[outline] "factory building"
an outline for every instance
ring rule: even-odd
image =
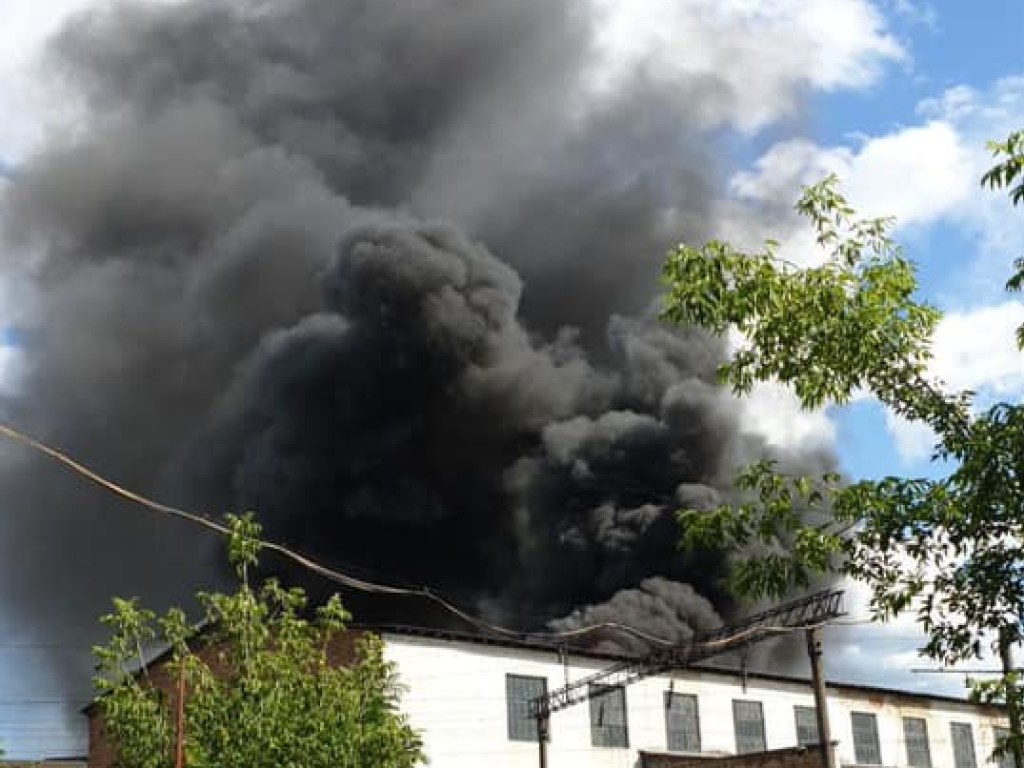
[[[813,693],[808,679],[744,672],[704,665],[651,676],[627,686],[592,686],[583,702],[553,713],[546,748],[549,768],[668,768],[697,765],[817,767],[820,763]],[[444,768],[533,768],[538,765],[538,739],[529,701],[569,682],[597,673],[621,659],[612,655],[579,653],[536,642],[487,638],[473,634],[406,628],[374,628],[384,641],[386,658],[396,665],[401,685],[401,707],[421,734],[432,767]],[[830,683],[827,688],[831,734],[838,766],[873,766],[923,768],[997,768],[989,757],[1007,721],[1003,709],[955,698],[852,684]],[[90,768],[109,768],[113,762],[96,707],[86,710],[90,720]],[[371,629],[350,629],[335,657],[341,664],[357,636]]]

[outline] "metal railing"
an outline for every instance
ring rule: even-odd
[[[589,699],[591,686],[625,686],[642,679],[676,669],[684,668],[717,655],[742,648],[781,631],[792,631],[815,626],[841,615],[843,590],[825,590],[752,615],[738,623],[725,626],[710,632],[702,633],[683,643],[653,652],[648,655],[619,663],[568,684],[530,701],[530,711],[535,718],[544,719],[552,713]]]

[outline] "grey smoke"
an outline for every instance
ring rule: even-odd
[[[702,104],[728,97],[726,81],[663,82],[639,73],[617,93],[589,102],[584,81],[593,42],[587,3],[546,0],[508,2],[305,0],[228,4],[191,1],[169,5],[119,4],[75,19],[50,46],[51,67],[82,100],[80,123],[29,158],[0,194],[6,280],[17,289],[24,362],[17,392],[3,400],[4,415],[133,488],[205,511],[257,510],[271,535],[333,564],[399,582],[431,585],[499,620],[530,629],[607,615],[680,637],[732,608],[718,582],[726,563],[718,553],[680,554],[673,512],[682,500],[710,504],[727,490],[735,467],[767,450],[742,430],[733,401],[713,383],[722,344],[699,333],[662,327],[651,314],[661,256],[668,243],[712,231],[716,143],[700,116]],[[216,544],[179,525],[154,520],[38,460],[4,452],[2,495],[8,528],[0,554],[5,627],[38,637],[83,637],[112,594],[140,594],[159,604],[181,599],[216,577]],[[84,665],[53,660],[54,677],[82,682]]]
[[[690,585],[671,581],[657,576],[642,581],[636,588],[619,591],[603,604],[578,608],[565,618],[551,622],[552,628],[566,630],[586,625],[621,622],[661,639],[681,644],[693,639],[697,635],[719,628],[722,624],[721,618],[709,601],[694,591]],[[629,652],[640,654],[650,650],[650,644],[638,636],[625,636],[610,629],[603,630],[594,645],[594,650],[614,653]]]

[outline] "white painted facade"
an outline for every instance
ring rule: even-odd
[[[610,662],[601,658],[571,657],[567,669],[552,651],[478,643],[471,640],[384,632],[386,658],[396,664],[403,688],[402,708],[422,735],[433,768],[533,768],[539,764],[537,743],[509,740],[506,698],[506,674],[544,677],[549,691],[607,667]],[[728,672],[687,670],[645,679],[626,687],[629,748],[594,747],[591,743],[590,708],[586,702],[552,714],[548,753],[550,768],[638,768],[640,751],[667,752],[665,693],[669,691],[697,695],[702,754],[736,754],[732,701],[760,701],[763,706],[767,750],[797,745],[794,706],[814,707],[809,682],[749,674],[744,691],[742,677]],[[955,768],[950,731],[951,722],[971,724],[978,768],[995,765],[988,760],[994,745],[994,727],[1006,724],[995,709],[952,699],[849,685],[830,685],[828,691],[832,738],[837,743],[838,764],[855,766],[851,712],[875,713],[883,766],[908,766],[902,717],[925,718],[932,768]]]

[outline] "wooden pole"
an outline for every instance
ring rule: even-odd
[[[1000,628],[998,638],[999,650],[1003,674],[1007,684],[1007,710],[1010,728],[1013,737],[1012,752],[1015,768],[1024,768],[1024,757],[1021,746],[1022,736],[1022,727],[1020,713],[1018,706],[1016,684],[1011,684],[1008,676],[1015,673],[1013,661],[1013,646],[1016,636],[1009,625]]]
[[[833,747],[830,732],[825,683],[822,658],[823,654],[820,633],[820,628],[814,627],[806,631],[807,648],[810,661],[815,703],[822,768],[834,768]]]
[[[184,711],[185,689],[185,680],[184,659],[182,659],[180,664],[177,691],[177,704],[175,754],[175,768],[184,768],[184,745],[185,715]]]

